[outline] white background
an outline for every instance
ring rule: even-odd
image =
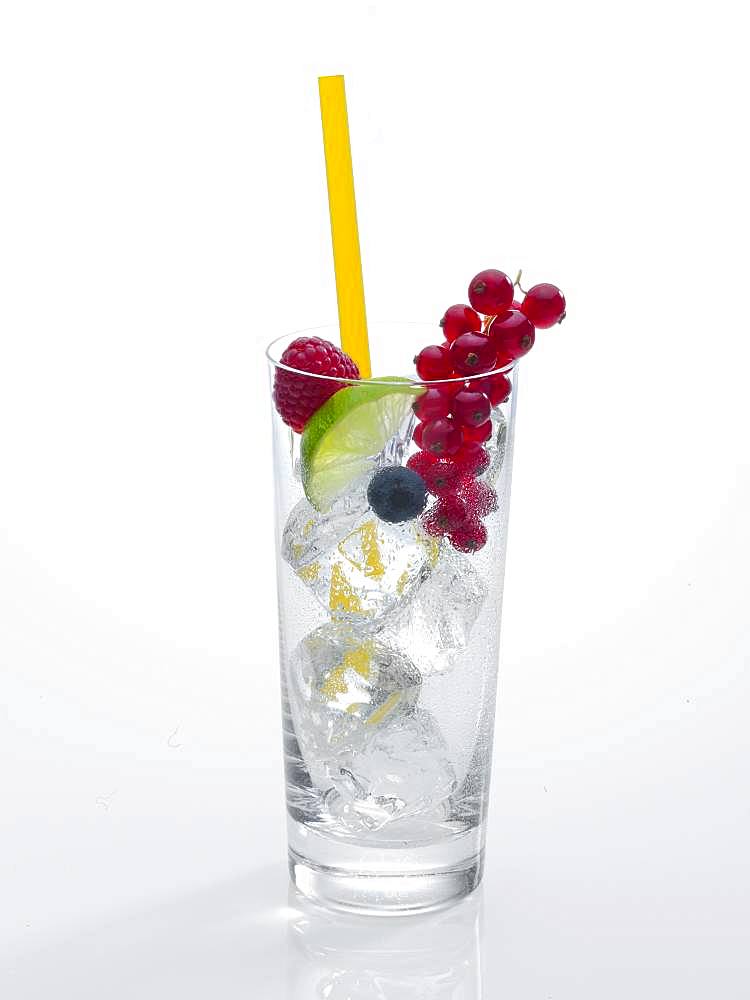
[[[749,992],[748,711],[750,707],[747,191],[745,44],[736,3],[437,2],[46,2],[5,0],[0,13],[0,684],[0,994],[15,998],[307,998],[305,959],[289,949],[277,684],[270,442],[263,346],[275,334],[336,319],[316,84],[318,73],[346,73],[369,316],[436,320],[480,268],[493,266],[560,284],[569,299],[567,323],[541,336],[522,369],[483,933],[483,982],[436,998],[746,998]],[[345,936],[330,935],[334,966],[343,973],[357,965]],[[331,997],[402,997],[358,986]]]

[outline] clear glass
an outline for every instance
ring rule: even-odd
[[[290,873],[300,892],[326,906],[374,913],[419,911],[436,907],[471,893],[481,880],[491,762],[517,378],[515,369],[505,372],[513,385],[509,401],[492,409],[492,435],[484,446],[490,454],[490,466],[478,477],[497,493],[496,509],[483,518],[488,542],[476,552],[459,552],[445,539],[427,534],[421,518],[394,525],[379,518],[367,503],[367,483],[379,466],[405,463],[418,448],[412,438],[416,421],[409,407],[396,433],[321,513],[306,499],[300,472],[300,436],[284,424],[272,403],[281,684]],[[436,340],[434,324],[372,323],[373,371],[384,376],[409,375],[417,351]],[[334,327],[299,332],[274,342],[268,351],[272,389],[283,349],[301,333],[339,342]],[[423,387],[449,384],[414,382],[414,399]]]

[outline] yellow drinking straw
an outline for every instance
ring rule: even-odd
[[[344,81],[344,76],[319,77],[319,87],[334,262],[341,342],[342,349],[357,363],[362,378],[369,378],[371,374],[363,282],[356,212],[354,184]]]

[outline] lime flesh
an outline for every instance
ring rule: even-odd
[[[301,439],[301,470],[303,486],[308,500],[320,511],[326,511],[334,498],[356,479],[374,467],[375,458],[398,431],[409,413],[414,400],[423,390],[403,378],[380,379],[377,383],[364,381],[343,388],[330,397],[308,421]]]

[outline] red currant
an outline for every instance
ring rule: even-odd
[[[503,365],[523,356],[533,347],[535,338],[535,330],[533,324],[522,312],[512,309],[507,312],[496,317],[489,328],[489,336],[497,350],[498,365]]]
[[[452,461],[444,461],[435,461],[430,467],[425,467],[424,472],[420,472],[429,492],[437,496],[450,495],[454,493],[459,483],[465,475],[464,469]]]
[[[470,442],[482,443],[488,440],[492,433],[492,423],[490,419],[477,427],[468,426],[464,426],[463,433],[465,441]]]
[[[484,423],[490,418],[491,406],[489,398],[482,392],[464,390],[454,396],[451,405],[451,412],[455,420],[460,424],[476,427]]]
[[[453,368],[450,353],[447,346],[437,345],[430,345],[421,350],[414,360],[419,377],[426,381],[450,378],[453,373]]]
[[[455,378],[453,381],[445,382],[438,387],[441,392],[447,395],[449,399],[455,396],[459,392],[463,391],[466,385],[464,380]]]
[[[562,321],[565,317],[566,302],[563,294],[556,286],[546,283],[541,283],[529,289],[521,305],[521,310],[537,328],[546,329]]]
[[[465,502],[457,496],[442,497],[431,507],[427,510],[423,517],[422,522],[428,534],[440,537],[461,527],[467,516],[467,510]]]
[[[490,339],[484,335],[472,333],[466,333],[457,338],[451,345],[450,354],[454,368],[461,374],[468,375],[474,375],[491,370],[496,365],[496,349]]]
[[[453,458],[452,463],[463,478],[480,475],[489,467],[490,461],[489,453],[477,442],[465,440],[459,451]]]
[[[473,308],[484,315],[496,315],[509,309],[513,300],[513,284],[506,274],[497,270],[489,269],[480,272],[473,278],[469,286],[469,300]]]
[[[483,517],[498,509],[498,499],[495,490],[482,481],[471,479],[462,484],[461,491],[461,496],[471,514],[477,517]]]
[[[461,428],[449,417],[435,419],[425,424],[422,436],[422,447],[426,450],[439,457],[450,456],[456,453],[459,449],[463,441]]]
[[[412,406],[413,411],[419,420],[424,422],[441,417],[447,417],[451,410],[451,396],[436,388],[428,388],[415,400]]]
[[[472,553],[477,551],[485,545],[487,540],[487,529],[478,518],[470,518],[455,530],[449,533],[449,539],[453,547],[463,552]]]
[[[478,314],[468,305],[457,304],[448,308],[440,322],[446,341],[450,343],[463,333],[472,332],[477,332],[481,330],[481,320]]]
[[[423,446],[423,434],[425,425],[422,423],[417,423],[412,434],[412,438],[415,444],[421,449]]]
[[[431,453],[424,451],[419,451],[412,455],[407,462],[407,467],[411,469],[424,479],[426,473],[430,466],[436,463],[437,459]]]
[[[511,393],[512,385],[508,376],[504,373],[498,373],[485,379],[476,381],[482,383],[482,390],[487,394],[493,407],[501,404],[507,401]]]

